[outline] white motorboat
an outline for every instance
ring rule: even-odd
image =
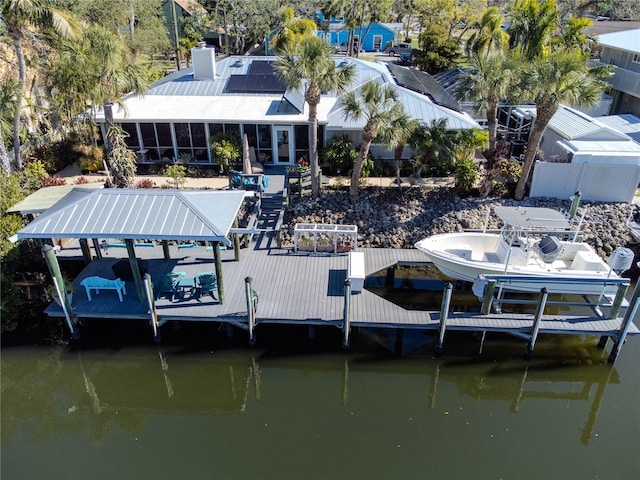
[[[616,249],[608,264],[586,243],[564,239],[570,235],[575,237],[576,231],[572,231],[570,223],[561,212],[547,208],[498,206],[494,211],[504,224],[500,233],[484,233],[464,232],[434,235],[416,243],[416,248],[426,253],[435,266],[443,273],[453,279],[474,282],[480,274],[549,277],[549,282],[544,284],[550,293],[602,294],[603,284],[595,284],[591,287],[566,280],[619,278],[619,273],[629,268],[633,260],[633,252],[627,248]],[[540,281],[529,284],[519,282],[517,287],[504,287],[529,292],[540,292]]]

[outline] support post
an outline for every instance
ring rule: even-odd
[[[72,335],[73,340],[79,339],[79,331],[77,327],[77,320],[73,312],[68,294],[66,290],[64,281],[57,259],[55,255],[55,251],[51,245],[45,245],[43,248],[44,257],[50,273],[66,318],[67,323]]]
[[[580,191],[576,191],[574,195],[571,198],[572,202],[569,213],[569,222],[572,223],[575,218],[577,211],[581,198],[581,193]]]
[[[80,246],[83,258],[85,265],[87,265],[91,262],[92,258],[92,256],[88,241],[88,240],[84,238],[80,238],[79,241]]]
[[[442,353],[443,347],[443,342],[446,329],[446,323],[448,316],[450,302],[453,286],[451,282],[447,282],[444,289],[441,307],[440,316],[439,337],[435,349],[436,353],[438,354]]]
[[[143,283],[141,274],[136,256],[134,244],[134,240],[130,239],[125,239],[125,244],[127,249],[129,262],[133,277],[134,282],[136,289],[137,294],[140,301],[145,301],[145,295]]]
[[[613,363],[616,359],[626,339],[626,337],[631,326],[634,318],[640,307],[640,282],[638,282],[635,288],[628,308],[623,319],[620,331],[620,333],[618,334],[610,355],[608,359],[608,363]]]
[[[154,335],[154,341],[159,344],[160,338],[159,327],[157,317],[157,313],[155,303],[155,297],[153,293],[153,287],[151,275],[149,273],[145,273],[143,280],[145,289],[145,294],[149,308],[150,320]]]
[[[234,258],[235,262],[240,260],[240,235],[234,232],[233,237]],[[237,218],[235,218],[233,223],[233,227],[236,228],[238,227],[238,222]]]
[[[220,242],[214,242],[213,250],[214,256],[216,277],[217,277],[218,298],[221,305],[224,303],[224,285],[222,272],[222,268],[220,248]]]
[[[350,344],[350,327],[351,287],[351,281],[347,278],[344,283],[344,299],[343,320],[343,324],[342,328],[343,332],[343,343],[342,345],[344,349],[348,349]]]
[[[482,315],[487,315],[490,313],[494,294],[497,282],[496,280],[489,280],[486,285],[483,297],[481,311]]]
[[[534,349],[538,334],[541,320],[546,304],[548,296],[548,291],[546,287],[541,289],[541,293],[536,310],[534,320],[531,331],[530,335],[530,339],[527,348],[527,356],[531,357]]]
[[[97,259],[101,259],[103,258],[102,253],[98,239],[94,238],[93,237],[92,242],[95,254],[95,256]]]
[[[170,254],[169,244],[167,240],[162,240],[162,245],[164,260],[170,260],[171,257]]]
[[[385,282],[385,287],[388,288],[393,288],[395,282],[395,278],[396,266],[394,265],[395,266],[388,267],[386,271]]]
[[[609,319],[614,319],[618,317],[622,304],[624,300],[629,287],[629,285],[619,284],[617,288],[616,294],[608,316]]]
[[[247,316],[249,336],[249,344],[254,346],[255,342],[255,336],[254,332],[255,326],[255,315],[253,298],[252,277],[245,277],[245,289],[247,308]]]

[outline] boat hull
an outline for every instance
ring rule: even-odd
[[[513,265],[506,262],[500,262],[495,252],[500,236],[496,234],[468,233],[434,235],[417,243],[416,248],[426,253],[433,264],[445,275],[453,279],[473,282],[481,275],[511,275],[549,278],[542,284],[538,281],[530,283],[520,282],[516,285],[505,285],[504,289],[537,293],[543,286],[551,293],[580,294],[600,294],[604,292],[615,291],[615,286],[604,288],[602,284],[587,285],[572,283],[570,280],[620,278],[595,253],[587,244],[572,244],[572,248],[580,248],[591,261],[592,270],[575,268],[571,262],[561,260],[551,263],[544,263],[538,258],[533,258],[524,265]],[[497,261],[489,261],[492,257]]]

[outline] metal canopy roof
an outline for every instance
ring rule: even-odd
[[[514,227],[525,229],[569,230],[570,224],[563,214],[555,210],[549,208],[531,207],[517,207],[497,206],[494,210],[497,216],[504,222]]]
[[[31,194],[7,210],[8,213],[21,213],[22,215],[33,214],[40,214],[48,209],[61,199],[67,195],[72,191],[83,191],[89,189],[104,188],[104,182],[97,182],[95,183],[89,183],[81,185],[67,185],[44,187]]]
[[[105,189],[86,192],[81,198],[64,198],[20,231],[13,239],[34,238],[98,238],[218,241],[230,245],[228,235],[245,196],[245,191],[203,191],[147,189]]]

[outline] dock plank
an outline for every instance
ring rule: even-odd
[[[159,319],[164,322],[170,320],[193,321],[232,321],[236,324],[246,322],[247,313],[245,287],[245,277],[253,277],[253,287],[260,297],[256,317],[257,324],[279,323],[298,324],[328,324],[341,325],[344,305],[343,288],[348,258],[346,254],[304,253],[292,253],[291,248],[249,248],[240,249],[240,261],[235,261],[232,248],[221,252],[225,295],[224,305],[208,297],[200,301],[188,298],[175,302],[162,298],[156,304]],[[76,278],[73,305],[76,316],[91,318],[125,318],[149,320],[149,314],[146,302],[139,301],[132,281],[126,281],[127,294],[121,303],[108,292],[102,292],[90,302],[78,282],[89,276],[115,277],[111,268],[116,261],[123,259],[122,255],[115,256],[111,250],[104,259],[92,261]],[[351,324],[355,327],[418,328],[430,330],[439,329],[439,311],[428,312],[407,310],[365,289],[361,293],[353,294],[351,300]],[[172,271],[184,271],[188,277],[195,277],[199,272],[215,270],[213,255],[202,247],[179,250],[174,246],[171,253],[176,256],[167,262],[163,259],[161,246],[139,249],[139,253],[144,260],[152,277]],[[447,329],[513,332],[530,332],[533,320],[532,314],[486,314],[454,312],[448,316]],[[614,334],[620,329],[621,319],[608,320],[585,316],[544,315],[541,322],[540,333]],[[426,264],[424,254],[416,250],[380,249],[361,249],[365,254],[366,275],[370,275],[398,263]],[[63,316],[60,308],[53,304],[46,311],[53,316]],[[633,324],[629,332],[632,336],[640,332]]]

